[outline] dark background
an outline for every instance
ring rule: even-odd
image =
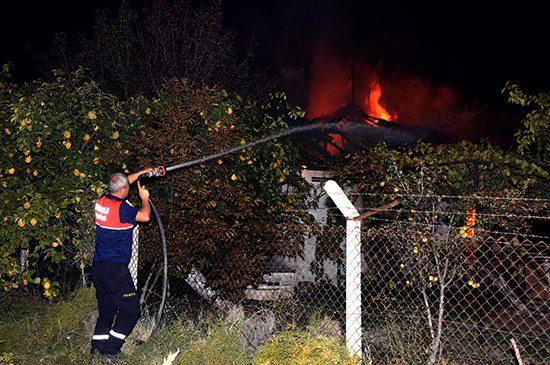
[[[304,69],[306,78],[312,55],[311,50],[319,39],[326,40],[344,52],[348,51],[360,54],[371,63],[417,75],[451,86],[469,102],[485,103],[497,106],[505,102],[500,90],[508,80],[516,82],[529,91],[534,92],[546,90],[550,81],[548,47],[548,19],[543,7],[535,2],[523,1],[510,4],[473,1],[428,2],[338,1],[274,1],[224,0],[222,4],[226,24],[238,32],[243,49],[255,38],[257,59],[261,64]],[[62,0],[50,1],[18,0],[2,0],[0,4],[0,63],[11,61],[16,65],[16,79],[29,79],[37,76],[31,61],[31,52],[46,52],[54,33],[62,31],[73,37],[79,32],[89,32],[93,24],[95,9],[117,9],[121,2],[117,0]],[[146,1],[129,1],[135,7]]]

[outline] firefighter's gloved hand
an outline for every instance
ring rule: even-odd
[[[138,183],[138,192],[141,199],[147,201],[149,198],[150,194],[144,184],[143,186],[139,180],[138,179],[137,185]]]

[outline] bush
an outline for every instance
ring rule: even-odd
[[[208,280],[208,285],[219,290],[222,295],[241,295],[247,286],[257,284],[267,267],[266,260],[274,255],[295,255],[301,252],[303,235],[298,233],[308,225],[298,224],[303,218],[305,190],[298,188],[305,185],[299,174],[295,149],[286,140],[277,140],[205,163],[194,165],[171,174],[169,178],[156,180],[151,187],[152,195],[165,225],[172,275],[184,278],[192,264],[198,267]],[[142,164],[152,161],[168,166],[202,157],[253,141],[258,138],[287,128],[287,120],[300,117],[301,111],[287,105],[283,95],[274,95],[269,102],[262,106],[250,103],[223,90],[193,87],[184,80],[173,80],[163,90],[152,111],[156,119],[131,143],[140,147]],[[140,248],[150,257],[160,258],[159,239],[156,227],[144,230],[146,241]],[[286,183],[295,187],[292,195],[287,194],[283,188]]]
[[[550,115],[549,111],[550,105],[550,93],[546,92],[535,95],[531,95],[527,93],[516,84],[507,83],[505,88],[501,91],[508,96],[508,101],[512,103],[529,109],[528,113],[521,122],[524,127],[516,132],[517,149],[520,154],[530,156],[538,163],[548,168],[550,157]]]
[[[56,280],[72,269],[68,264],[84,265],[89,262],[93,246],[93,203],[104,190],[105,177],[113,170],[125,169],[130,162],[132,153],[123,146],[127,141],[127,132],[136,129],[140,122],[140,117],[132,108],[132,103],[123,104],[115,97],[101,91],[94,82],[86,79],[81,69],[70,75],[55,72],[55,80],[48,82],[36,81],[30,84],[18,85],[4,82],[0,90],[0,119],[2,126],[0,133],[0,283],[5,291],[32,284],[39,285],[45,297],[57,296],[62,282]]]
[[[57,296],[67,278],[75,278],[90,263],[94,242],[93,208],[95,200],[105,191],[107,177],[114,171],[128,171],[138,165],[170,165],[224,150],[286,128],[288,120],[302,117],[304,112],[287,104],[283,94],[274,95],[265,105],[254,104],[224,90],[193,86],[185,80],[173,80],[154,98],[137,97],[123,101],[103,91],[79,69],[69,76],[56,71],[54,81],[36,81],[22,86],[2,81],[0,85],[0,163],[0,285],[6,291],[31,285],[48,298]],[[181,170],[167,178],[157,180],[151,190],[165,224],[173,276],[185,277],[191,265],[197,266],[209,280],[208,284],[223,294],[242,293],[242,289],[258,282],[265,270],[265,260],[275,254],[294,255],[300,253],[302,236],[296,230],[288,229],[289,224],[302,226],[305,194],[296,194],[304,184],[298,173],[296,151],[283,139],[208,163]],[[144,260],[159,258],[159,239],[156,227],[142,230],[146,235],[142,249]],[[295,187],[291,197],[282,190],[285,183]],[[75,286],[67,284],[65,290]]]
[[[345,365],[358,364],[359,362],[349,356],[346,348],[334,339],[319,335],[315,336],[305,332],[295,331],[288,331],[275,336],[267,345],[260,349],[257,357],[254,362],[255,365],[285,365],[289,364],[302,365],[324,365],[328,364],[339,365]]]

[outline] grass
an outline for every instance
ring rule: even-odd
[[[91,317],[95,307],[94,291],[90,288],[76,292],[71,298],[53,305],[34,300],[32,305],[25,304],[25,297],[11,305],[12,309],[19,308],[14,319],[7,318],[0,326],[0,331],[3,335],[0,341],[0,353],[12,353],[14,364],[54,364],[61,365],[78,363],[89,349],[88,345],[92,329]]]
[[[211,327],[206,338],[199,340],[190,346],[182,355],[177,363],[179,365],[243,365],[250,364],[251,360],[247,355],[239,334],[235,327],[222,323],[218,323]]]
[[[200,332],[193,324],[187,323],[177,322],[149,337],[147,341],[138,346],[129,346],[129,348],[125,348],[125,353],[120,361],[120,365],[148,364],[161,364],[163,357],[165,357],[171,352],[176,352],[179,348],[180,352],[189,347],[201,337]]]
[[[286,330],[273,337],[260,349],[251,353],[247,347],[245,332],[252,331],[241,321],[227,322],[211,315],[203,315],[193,319],[187,318],[172,319],[167,327],[148,337],[147,341],[140,345],[133,344],[132,338],[150,329],[148,318],[143,318],[123,348],[123,354],[117,364],[122,365],[149,364],[163,364],[163,359],[171,353],[180,352],[171,365],[241,365],[264,364],[276,365],[281,364],[323,364],[346,365],[353,364],[339,338],[328,336],[313,328],[308,331]],[[89,361],[90,340],[93,330],[96,308],[95,293],[94,289],[82,289],[54,303],[31,296],[11,294],[10,300],[0,296],[0,314],[3,320],[0,326],[0,365],[50,364],[61,365],[89,363],[100,364],[99,358]]]
[[[360,363],[355,359],[350,358],[345,347],[340,342],[335,339],[320,335],[314,335],[310,333],[302,331],[287,331],[276,336],[263,347],[259,352],[257,357],[254,362],[254,365],[284,365],[288,364],[303,365],[351,365]]]
[[[150,336],[151,318],[142,318],[125,345],[118,365],[163,364],[163,358],[179,350],[179,354],[171,365],[214,365],[343,364],[352,364],[343,345],[343,328],[322,311],[303,310],[287,301],[283,309],[273,308],[273,312],[251,308],[244,310],[232,320],[224,321],[207,312],[197,311],[195,306],[185,315],[182,307],[173,308],[166,320],[169,324],[157,333]],[[51,364],[59,365],[88,363],[91,336],[95,319],[96,303],[94,289],[84,289],[56,301],[49,301],[19,292],[0,295],[0,365]],[[429,339],[423,314],[409,306],[409,312],[387,311],[377,314],[372,312],[364,318],[366,347],[375,364],[425,364]],[[513,360],[508,345],[508,334],[491,331],[479,334],[468,327],[455,325],[450,314],[447,324],[442,364],[452,365],[464,363],[495,364],[509,364]],[[548,363],[547,340],[534,342],[518,337],[523,356],[533,358],[533,363]],[[139,346],[132,343],[132,338],[148,339]]]

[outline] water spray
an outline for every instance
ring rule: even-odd
[[[218,159],[218,158],[244,150],[267,142],[291,135],[315,130],[338,129],[336,123],[331,123],[327,124],[317,124],[298,127],[287,129],[282,131],[239,146],[233,147],[221,152],[206,156],[193,160],[167,167],[160,166],[153,168],[153,170],[140,176],[140,177],[155,177],[164,176],[166,173],[188,167]],[[341,130],[347,132],[356,129],[367,128],[372,129],[373,127],[364,123],[356,123],[352,124],[346,124],[344,129]]]

